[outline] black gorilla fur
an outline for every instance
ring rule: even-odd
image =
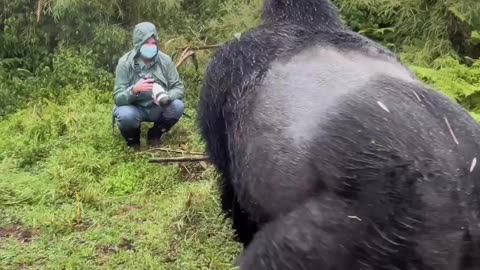
[[[480,269],[479,167],[475,163],[480,156],[480,126],[461,106],[421,83],[398,59],[396,55],[374,42],[347,29],[340,20],[335,7],[328,0],[266,0],[262,16],[263,22],[236,41],[231,41],[216,52],[206,72],[199,107],[199,123],[209,156],[222,176],[221,202],[223,211],[232,219],[238,240],[244,244],[245,250],[239,262],[241,269],[376,269],[429,270]]]

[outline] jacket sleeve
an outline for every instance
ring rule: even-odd
[[[120,61],[117,65],[115,73],[114,97],[114,101],[117,106],[127,105],[132,103],[136,98],[135,94],[133,92],[133,85],[130,85],[129,74],[126,63]]]
[[[168,62],[167,60],[167,71],[168,75],[167,75],[169,83],[169,88],[170,88],[168,92],[169,98],[172,100],[179,99],[183,99],[185,94],[184,85],[183,81],[180,79],[179,74],[176,67],[174,63],[170,58]]]

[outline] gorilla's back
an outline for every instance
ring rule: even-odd
[[[318,122],[323,122],[327,112],[335,108],[336,104],[343,101],[342,96],[347,95],[351,96],[352,92],[366,90],[363,86],[380,76],[389,76],[409,82],[415,82],[408,70],[394,59],[385,55],[375,54],[372,50],[372,55],[367,55],[367,51],[341,51],[333,47],[318,46],[305,48],[301,53],[287,60],[279,59],[272,63],[270,71],[266,75],[262,83],[256,90],[255,105],[255,112],[252,120],[261,125],[270,125],[283,128],[282,135],[292,139],[294,144],[303,143],[318,132]],[[282,117],[271,117],[273,115]]]
[[[384,147],[387,154],[396,155],[401,159],[400,163],[410,159],[421,163],[415,168],[425,170],[424,166],[430,166],[433,174],[442,168],[445,172],[439,182],[458,177],[449,173],[457,171],[459,165],[466,167],[471,164],[474,153],[480,151],[478,125],[469,118],[461,108],[452,108],[447,98],[441,95],[423,94],[433,91],[422,84],[396,59],[366,51],[354,51],[344,52],[331,47],[319,46],[306,49],[293,57],[281,58],[273,62],[269,71],[251,96],[252,108],[241,121],[250,128],[243,130],[242,137],[247,138],[241,149],[234,150],[243,158],[235,161],[243,171],[242,178],[252,180],[246,183],[250,188],[252,205],[261,205],[265,215],[276,215],[287,212],[298,203],[325,188],[338,186],[340,179],[348,174],[346,167],[354,165],[380,168],[394,162],[389,159],[368,160],[364,155],[373,145]],[[461,138],[471,149],[458,149],[445,122],[450,114],[456,116],[447,123],[466,121],[472,126],[471,130],[454,131]],[[465,152],[454,157],[452,163],[453,148]],[[461,120],[457,118],[459,112],[465,115]],[[446,190],[454,188],[445,183]],[[260,193],[269,189],[269,194]],[[438,108],[443,114],[436,114]],[[416,158],[422,155],[422,161]]]

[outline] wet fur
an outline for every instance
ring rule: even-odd
[[[374,42],[345,28],[340,22],[333,6],[326,0],[270,0],[265,3],[262,24],[243,35],[240,41],[231,41],[216,52],[206,72],[201,95],[199,114],[200,127],[210,158],[222,175],[221,188],[222,210],[232,219],[238,240],[244,244],[246,250],[240,260],[241,269],[441,269],[480,269],[479,230],[479,193],[480,167],[469,171],[473,158],[480,158],[480,127],[464,109],[438,92],[421,83],[391,52]]]

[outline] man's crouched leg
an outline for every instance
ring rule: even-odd
[[[149,145],[157,145],[161,144],[161,139],[162,135],[170,130],[180,119],[184,111],[184,104],[182,100],[176,99],[168,105],[164,107],[159,106],[152,109],[150,115],[154,123],[153,127],[148,130],[147,141]]]
[[[140,125],[141,123],[140,112],[138,108],[134,106],[130,105],[126,105],[124,106],[120,106],[115,108],[114,115],[118,121],[120,131],[122,135],[126,141],[128,146],[133,148],[136,151],[140,150]]]

